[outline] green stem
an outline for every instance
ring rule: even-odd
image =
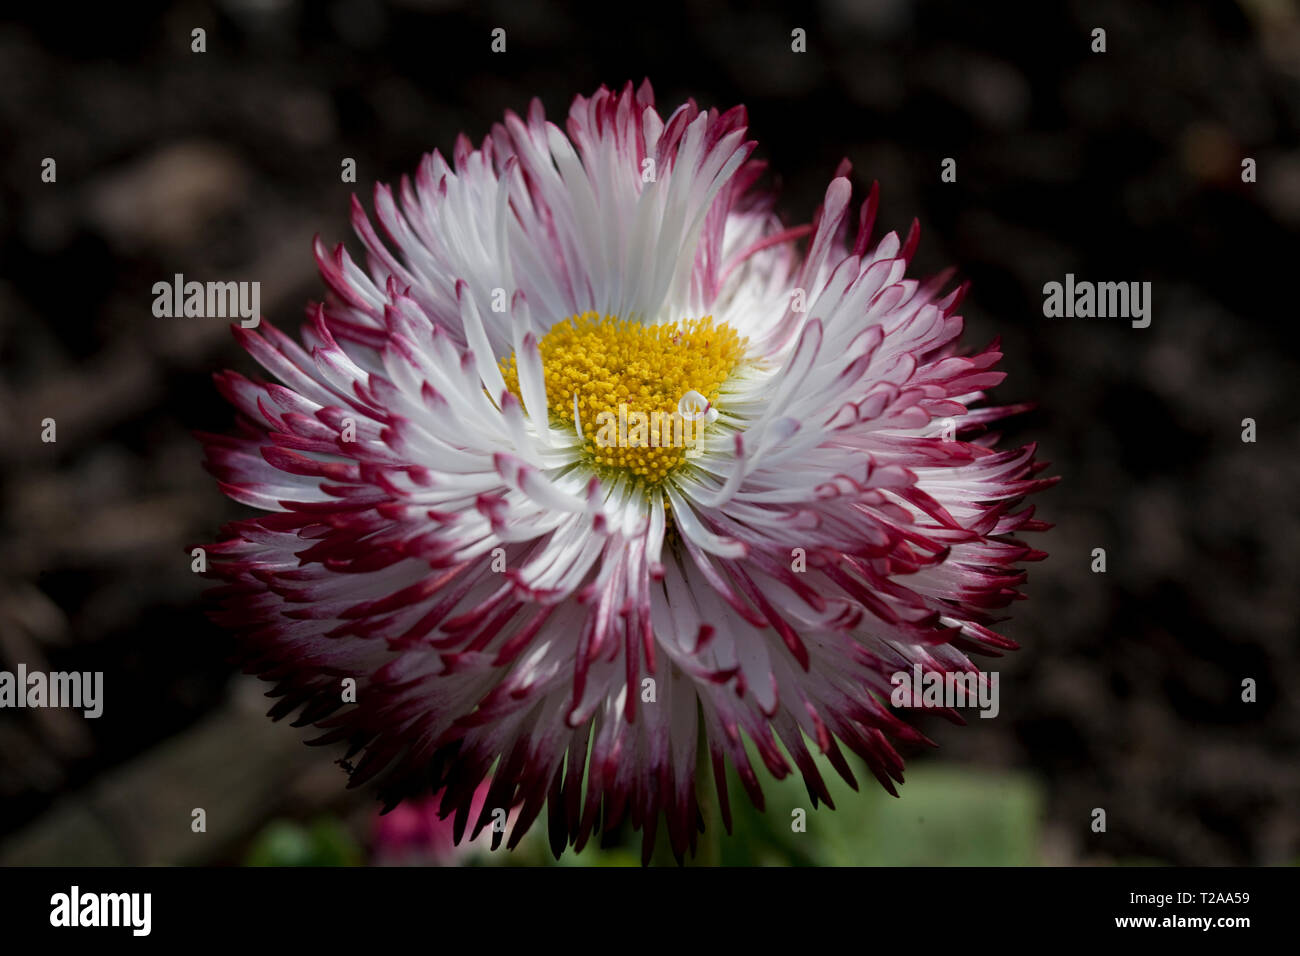
[[[698,848],[695,857],[688,860],[689,865],[715,867],[720,866],[722,862],[721,844],[723,832],[723,824],[718,803],[716,782],[713,778],[713,768],[701,713],[699,721],[699,731],[697,745],[697,761],[695,785],[699,807],[704,823],[704,832],[698,836]]]

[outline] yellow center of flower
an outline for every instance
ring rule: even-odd
[[[715,325],[710,317],[652,326],[589,312],[558,322],[540,342],[546,395],[552,423],[575,431],[575,403],[583,440],[583,457],[597,470],[624,469],[649,484],[659,484],[686,461],[709,426],[704,402],[716,403],[721,388],[744,353],[746,342],[726,322]],[[513,354],[500,365],[508,389],[520,396],[516,358]]]

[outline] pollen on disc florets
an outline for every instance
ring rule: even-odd
[[[653,326],[587,311],[556,323],[539,344],[551,422],[574,430],[575,400],[583,441],[583,457],[597,470],[624,469],[648,484],[658,484],[687,460],[688,445],[699,420],[682,421],[679,402],[690,392],[696,392],[712,404],[718,400],[720,390],[744,354],[747,343],[728,323],[714,324],[711,316]],[[519,396],[516,358],[513,354],[500,364],[508,389]],[[643,431],[637,427],[642,420],[650,425]]]

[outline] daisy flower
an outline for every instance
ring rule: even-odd
[[[509,112],[476,149],[462,136],[449,161],[434,151],[398,189],[375,188],[373,223],[354,197],[351,222],[366,252],[364,265],[316,240],[316,260],[328,290],[296,340],[270,326],[233,331],[274,382],[221,373],[216,383],[240,414],[234,436],[205,436],[209,467],[230,497],[267,514],[230,525],[212,550],[212,573],[222,579],[215,618],[236,633],[245,669],[275,683],[272,715],[325,729],[321,742],[347,742],[352,785],[378,777],[392,800],[419,787],[442,792],[439,813],[453,817],[456,837],[489,829],[513,847],[545,809],[555,853],[626,821],[643,832],[647,859],[661,822],[677,857],[694,850],[710,768],[722,818],[730,829],[727,765],[761,808],[757,762],[778,779],[798,768],[815,802],[830,801],[810,747],[853,783],[847,749],[892,793],[904,766],[894,745],[927,741],[888,706],[891,673],[979,672],[967,656],[1016,646],[990,629],[1024,577],[1016,564],[1042,557],[1013,535],[1044,527],[1020,501],[1043,485],[1033,446],[997,452],[985,424],[1020,408],[971,409],[1001,377],[998,344],[959,354],[961,289],[905,277],[919,233],[871,240],[876,188],[853,217],[845,162],[808,225],[787,228],[775,214],[740,106],[721,113],[688,102],[663,117],[648,85],[575,98],[563,130],[534,101],[524,117]]]

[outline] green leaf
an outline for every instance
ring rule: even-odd
[[[245,857],[244,864],[248,866],[348,866],[359,865],[362,855],[359,847],[341,822],[331,817],[321,817],[306,826],[296,822],[284,820],[271,821],[257,836]]]

